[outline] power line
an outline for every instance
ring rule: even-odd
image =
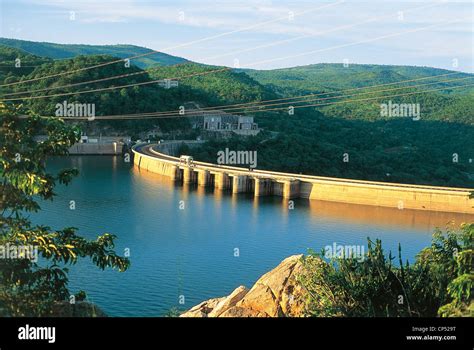
[[[328,48],[306,52],[295,55],[287,56],[264,61],[261,61],[250,64],[250,66],[258,65],[264,62],[271,62],[284,59],[297,57],[300,56],[325,51],[332,49],[350,46],[374,41],[391,37],[420,31],[433,28],[441,25],[459,22],[465,20],[463,19],[458,20],[446,21],[423,27],[401,32],[398,32],[362,41],[340,45]],[[113,90],[132,87],[152,84],[160,81],[162,79],[144,82],[134,83],[120,86],[116,86],[104,88],[66,93],[37,96],[30,96],[22,98],[3,99],[2,101],[18,101],[34,99],[57,97],[88,93]],[[216,72],[214,71],[197,73],[196,75],[204,75]],[[232,68],[226,67],[221,69],[222,71],[231,69]],[[178,77],[169,79],[180,79]]]
[[[98,68],[125,61],[140,58],[168,50],[179,48],[219,38],[251,29],[271,23],[280,21],[288,18],[288,14],[287,16],[251,25],[246,27],[231,31],[211,36],[185,43],[170,47],[164,48],[160,50],[153,50],[146,53],[112,61],[68,71],[30,79],[12,83],[2,84],[0,86],[1,87],[11,86],[39,80],[47,79],[88,70]],[[294,15],[300,15],[312,12],[322,9],[338,5],[346,1],[342,0],[337,2],[318,7],[311,8],[311,9],[295,13]]]
[[[337,96],[332,97],[316,98],[315,100],[321,100],[336,99],[345,97],[350,96],[356,96],[369,94],[380,93],[388,91],[392,91],[411,88],[421,87],[429,85],[439,84],[463,80],[467,79],[474,78],[474,76],[470,77],[467,77],[451,79],[452,80],[438,81],[429,83],[410,86],[397,87],[397,88],[381,90],[369,91],[356,94]],[[288,101],[279,103],[271,104],[263,104],[264,107],[283,104],[296,103],[300,103],[307,102],[308,100],[303,99],[299,101]],[[225,111],[234,110],[240,107],[234,107],[232,108],[226,108]],[[311,99],[308,101],[315,101]],[[259,107],[258,105],[254,107]]]
[[[373,17],[369,19],[349,25],[342,26],[329,30],[288,39],[283,40],[254,47],[214,56],[197,59],[197,61],[204,60],[208,60],[226,56],[238,53],[246,52],[258,49],[282,44],[310,37],[317,36],[341,30],[355,27],[362,24],[368,23],[390,17],[392,16],[392,14],[383,16]],[[10,96],[15,96],[25,94],[30,94],[36,92],[48,91],[72,87],[117,79],[144,74],[164,67],[160,66],[151,68],[138,72],[117,75],[100,79],[93,80],[59,86],[54,86],[46,88],[33,90],[27,90],[4,94],[3,97]],[[436,6],[445,2],[444,0],[436,3],[403,10],[402,12],[408,12]],[[172,65],[166,67],[175,67],[186,64],[189,62]],[[233,68],[229,68],[229,70]]]
[[[13,96],[25,94],[29,94],[37,92],[49,91],[64,88],[68,88],[88,84],[123,78],[144,74],[148,72],[163,67],[159,66],[161,67],[156,67],[141,71],[130,73],[118,75],[112,77],[108,77],[87,81],[75,83],[59,86],[54,86],[46,88],[33,90],[27,90],[23,91],[4,94],[3,97],[9,96]]]
[[[293,103],[304,103],[316,101],[331,100],[343,98],[370,94],[386,92],[409,88],[413,88],[423,86],[437,84],[440,82],[435,82],[433,83],[423,84],[407,87],[397,87],[399,88],[381,90],[365,92],[357,94],[351,94],[339,96],[313,99],[297,101],[290,101],[272,104],[266,104],[260,105],[250,106],[250,112],[259,111],[262,107],[265,108],[264,111],[268,111],[267,107]],[[244,113],[249,110],[236,107],[233,108],[226,108],[218,110],[219,111],[227,112],[230,111],[237,114]],[[146,116],[151,115],[155,116],[168,115],[175,115],[179,112],[175,111],[173,113],[163,114],[159,112],[157,113],[152,113],[144,115],[137,115],[137,119],[140,119],[141,116]],[[459,80],[463,80],[468,79],[474,77],[466,77],[464,78],[453,79],[449,81]],[[200,115],[201,110],[197,110],[195,114]],[[287,106],[284,108],[293,107],[295,106]],[[384,98],[384,96],[380,96],[377,98]],[[448,81],[444,81],[440,83],[446,82],[450,82]],[[132,116],[131,114],[126,116]]]
[[[247,108],[244,106],[252,107],[257,104],[260,105],[267,102],[286,101],[281,103],[299,103],[299,101],[293,101],[300,99],[305,99],[309,97],[322,96],[350,91],[357,91],[363,89],[370,89],[372,88],[386,86],[430,79],[458,74],[465,74],[458,72],[447,73],[433,76],[423,77],[402,81],[373,85],[364,87],[360,87],[334,91],[330,92],[310,94],[287,98],[282,98],[258,101],[253,101],[251,102],[217,106],[201,108],[198,110],[205,112],[210,112],[219,110],[231,110],[241,106],[241,108]],[[160,111],[131,114],[136,116],[145,115],[151,115],[176,113],[176,110],[171,110],[167,111]],[[395,89],[396,90],[428,85],[444,83],[457,80],[459,79],[455,79],[449,80],[439,81],[427,84],[406,86]],[[377,90],[373,91],[369,91],[362,94],[364,94],[381,92],[381,90]],[[469,77],[462,78],[458,80],[470,78],[474,78],[474,75]],[[345,96],[336,96],[331,98],[340,98]],[[234,108],[227,108],[232,107]]]
[[[262,45],[256,47],[239,50],[218,55],[209,57],[207,57],[207,60],[211,60],[213,59],[250,51],[257,49],[270,47],[284,43],[290,42],[307,38],[317,36],[334,32],[343,29],[347,29],[355,27],[364,24],[392,17],[394,13],[390,13],[392,14],[381,16],[376,16],[363,21],[358,22],[353,24],[346,25],[338,27],[332,29],[311,34],[302,35],[300,36]],[[399,11],[403,13],[418,10],[425,9],[433,7],[446,3],[446,0],[435,2],[436,3],[401,10]]]
[[[138,86],[148,85],[156,83],[162,81],[162,79],[156,79],[158,80],[145,81],[147,82],[133,83],[119,86],[115,86],[104,88],[99,88],[91,90],[87,90],[65,93],[56,94],[50,95],[32,96],[24,97],[17,98],[5,99],[0,100],[1,102],[10,101],[18,101],[47,98],[74,95],[105,91],[128,88]],[[175,79],[186,78],[213,73],[220,71],[226,71],[232,68],[227,67],[216,70],[191,74],[186,76],[170,78],[167,78],[171,80]]]
[[[463,19],[456,20],[446,21],[423,27],[405,31],[403,32],[399,32],[381,36],[374,38],[360,41],[352,43],[338,45],[327,48],[310,51],[292,55],[265,60],[264,60],[250,64],[253,66],[260,65],[264,63],[269,63],[281,60],[290,59],[312,54],[351,46],[373,42],[378,40],[385,39],[400,35],[417,32],[437,27],[441,25],[456,23],[461,22],[465,20],[470,20],[470,18],[461,18]]]
[[[75,83],[62,86],[45,88],[36,90],[20,92],[6,94],[3,96],[8,96],[35,92],[48,91],[61,88],[67,88],[86,84],[106,81],[116,79],[129,77],[147,73],[152,70],[158,69],[164,67],[156,67],[146,71],[142,71],[131,73],[110,77],[103,78],[89,81]],[[69,93],[65,93],[53,95],[33,96],[28,96],[19,98],[11,99],[4,99],[4,101],[23,100],[48,97],[53,97],[76,94],[76,92]],[[223,71],[230,70],[231,68],[226,67],[210,71],[207,71],[199,73],[195,73],[191,75],[178,77],[168,78],[163,78],[166,79],[178,79],[190,77],[194,76],[197,74],[208,74]],[[155,80],[145,82],[146,84],[150,84],[162,81],[163,79]],[[108,89],[117,88],[112,86],[108,88],[101,88],[104,89]],[[129,88],[129,85],[124,86]],[[96,91],[95,89],[90,92]],[[90,90],[84,90],[87,92]],[[83,93],[82,91],[77,93]],[[123,86],[119,88],[123,88]]]
[[[292,106],[294,109],[303,108],[332,105],[344,103],[361,102],[365,101],[378,100],[391,97],[400,97],[420,94],[437,91],[456,89],[462,88],[470,86],[474,86],[474,84],[467,84],[451,87],[446,87],[435,89],[419,91],[408,93],[380,96],[361,99],[350,99],[342,101],[337,101],[314,104],[308,104],[301,106]],[[151,115],[145,115],[137,116],[124,114],[126,115],[95,116],[94,120],[124,120],[137,119],[141,120],[148,119],[163,119],[178,118],[195,117],[200,115],[199,110],[194,114],[191,112],[183,115],[177,114],[159,115],[161,114]],[[268,109],[263,106],[264,108],[240,111],[239,114],[263,112],[276,111],[288,110],[288,106]],[[82,117],[67,117],[66,120],[86,120]],[[47,116],[42,116],[45,118],[50,118]],[[354,96],[360,95],[359,93]]]
[[[427,90],[416,92],[401,94],[392,95],[386,96],[380,96],[376,97],[357,100],[336,101],[334,102],[319,104],[313,104],[301,106],[296,106],[293,108],[303,108],[321,106],[338,104],[352,102],[359,102],[373,100],[377,100],[382,98],[393,97],[400,97],[421,94],[429,92],[440,91],[445,90],[456,89],[465,87],[470,86],[474,86],[474,84],[467,84],[459,86],[452,87],[448,87],[436,89]],[[283,110],[287,109],[285,106],[284,108],[266,109],[261,111],[272,111]],[[259,110],[252,112],[260,112]]]
[[[345,97],[364,95],[396,90],[413,88],[436,84],[440,84],[450,82],[474,78],[474,76],[431,82],[432,83],[404,86],[392,89],[367,91],[359,94],[340,95],[332,97],[311,99],[306,99],[309,97],[322,96],[332,94],[338,94],[350,91],[358,91],[362,89],[372,89],[378,87],[388,86],[396,84],[418,81],[444,76],[448,76],[461,73],[457,72],[453,72],[434,76],[422,77],[408,80],[374,85],[365,87],[361,87],[348,89],[325,93],[313,94],[309,94],[296,97],[265,100],[256,102],[242,103],[231,105],[213,106],[215,107],[202,108],[195,112],[196,116],[202,112],[225,111],[233,111],[234,114],[239,112],[233,110],[241,108],[246,112],[248,112],[249,108],[259,108],[269,106],[293,103],[311,102],[316,100],[339,99]],[[128,120],[133,118],[141,119],[137,117],[177,115],[177,110],[172,110],[170,111],[159,111],[143,113],[126,114]],[[105,119],[108,117],[120,117],[120,115],[110,115],[108,116],[98,116],[94,118]],[[275,104],[266,104],[270,102],[282,101],[285,100],[287,101]],[[297,99],[302,101],[294,101]],[[377,98],[384,98],[381,96]]]

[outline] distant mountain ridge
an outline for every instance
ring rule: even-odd
[[[267,169],[286,172],[298,172],[324,176],[460,187],[472,187],[473,164],[468,161],[474,153],[474,89],[452,89],[462,82],[447,83],[431,77],[454,72],[432,68],[370,65],[321,64],[269,71],[257,71],[230,69],[193,63],[174,65],[162,65],[146,71],[134,65],[127,68],[122,64],[101,65],[115,60],[117,56],[101,54],[81,55],[68,59],[55,59],[31,54],[20,49],[0,45],[0,84],[8,84],[0,88],[1,97],[21,99],[23,94],[38,98],[22,100],[23,108],[39,115],[54,115],[57,103],[72,102],[93,104],[97,115],[125,115],[135,113],[175,111],[183,104],[191,101],[201,106],[223,108],[227,105],[238,104],[238,108],[229,109],[232,113],[252,115],[263,131],[255,137],[247,139],[213,140],[194,154],[184,149],[182,154],[194,155],[196,159],[212,161],[218,149],[249,149],[259,151],[259,166]],[[78,122],[88,132],[107,134],[118,133],[130,135],[136,140],[142,133],[159,128],[162,132],[193,140],[201,134],[192,128],[189,118],[176,118],[100,120],[96,123]],[[348,98],[342,90],[421,78],[430,77],[423,82],[435,81],[431,88],[448,87],[445,91],[431,91],[426,87],[415,87],[396,84],[395,98],[390,91],[383,92],[387,87],[373,89],[368,96],[358,89],[356,95]],[[381,116],[381,103],[419,103],[421,119]],[[151,82],[166,78],[179,79],[179,86],[167,89]],[[305,100],[285,102],[285,97],[311,94],[324,93],[321,101],[309,97]],[[254,103],[260,101],[274,101],[266,105],[272,107],[258,110]],[[86,69],[70,74],[61,74],[74,69],[97,66],[101,69]],[[295,104],[294,116],[287,113],[288,103]],[[346,163],[341,160],[344,153],[350,154],[350,162]],[[322,101],[330,104],[318,107],[311,105]],[[474,75],[462,74],[468,78],[462,84],[468,83]],[[453,162],[453,154],[459,154],[459,163]],[[17,59],[21,60],[21,67],[14,66]],[[100,80],[108,77],[121,77],[113,80]],[[53,75],[54,79],[41,79]]]
[[[150,49],[133,45],[96,45],[74,44],[61,44],[45,42],[38,42],[5,38],[0,38],[0,44],[8,47],[20,49],[28,53],[38,56],[54,59],[62,59],[73,58],[80,55],[99,55],[104,54],[120,58],[126,58],[141,54],[145,54],[154,51]],[[171,65],[190,62],[183,58],[159,52],[132,60],[132,63],[141,68],[145,68],[154,65]]]
[[[196,98],[205,106],[268,100],[279,98],[317,94],[322,94],[323,98],[320,102],[338,102],[327,106],[323,104],[318,110],[329,116],[372,121],[380,119],[380,104],[390,101],[397,103],[418,103],[424,120],[438,120],[474,124],[474,87],[465,85],[474,83],[472,74],[428,67],[366,64],[321,63],[287,68],[268,70],[234,69],[195,63],[185,59],[161,53],[153,53],[132,63],[143,69],[154,66],[148,73],[147,79],[180,78],[180,86],[193,90],[193,94],[184,94],[189,98]],[[123,58],[154,51],[146,48],[129,45],[108,45],[102,46],[53,44],[0,38],[0,58],[4,67],[0,71],[0,78],[8,83],[27,75],[41,76],[52,70],[66,70],[65,64],[76,64],[81,66],[87,61],[93,62],[107,58],[113,61],[115,57]],[[90,73],[90,80],[110,76],[105,73],[107,67]],[[41,65],[49,61],[56,67],[39,68],[33,72],[34,66],[27,67],[28,62],[36,62]],[[15,56],[21,57],[25,67],[20,69],[13,68]],[[183,91],[179,89],[172,93],[174,102],[184,98]],[[347,100],[342,105],[339,101],[344,96]],[[46,83],[41,82],[37,88],[45,87]],[[116,85],[119,81],[114,80],[109,82]],[[74,83],[67,78],[64,83]],[[126,84],[130,80],[123,80],[121,84]],[[76,63],[68,62],[67,56]],[[365,90],[373,85],[374,89]]]
[[[458,73],[455,77],[463,77],[474,76],[471,74],[430,67],[368,64],[350,64],[346,67],[340,63],[319,63],[307,65],[268,70],[238,69],[233,69],[234,71],[243,72],[263,84],[291,95],[303,92],[312,92],[322,89],[343,89],[389,83],[430,76],[436,76],[451,73]],[[121,58],[125,58],[153,52],[153,49],[127,44],[105,45],[61,44],[46,42],[38,42],[6,38],[0,38],[0,45],[22,50],[33,55],[56,60],[72,58],[82,55],[107,55]],[[143,69],[157,64],[166,66],[184,63],[195,63],[184,58],[159,52],[132,60],[132,63]],[[459,83],[445,83],[452,87],[466,82]],[[196,66],[207,66],[209,65],[196,63]],[[457,89],[456,93],[462,91]]]
[[[320,101],[323,105],[318,109],[328,116],[342,117],[347,119],[370,120],[380,119],[380,103],[386,103],[391,100],[396,103],[412,103],[419,104],[424,118],[432,120],[455,121],[470,124],[474,124],[474,74],[428,67],[366,64],[349,64],[346,68],[343,64],[327,63],[309,65],[271,70],[242,70],[248,75],[269,90],[281,96],[288,97],[312,94],[320,94],[325,100]],[[333,97],[338,95],[346,96],[347,100],[362,100],[358,102],[349,102],[324,106],[324,102],[334,101]]]
[[[310,93],[320,90],[346,89],[399,82],[432,76],[440,79],[439,84],[435,84],[429,88],[464,85],[469,82],[465,80],[446,82],[442,81],[460,78],[474,77],[472,74],[430,67],[366,64],[350,64],[346,67],[339,63],[319,63],[310,65],[270,70],[243,70],[250,76],[265,85],[273,88],[284,94],[297,95],[303,92]],[[426,79],[418,82],[419,85],[434,81]],[[467,92],[462,89],[455,92]]]

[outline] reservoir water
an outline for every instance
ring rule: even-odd
[[[59,186],[54,202],[41,202],[42,211],[31,215],[33,221],[55,228],[76,227],[79,234],[91,239],[104,232],[117,235],[116,250],[122,256],[126,248],[130,251],[131,268],[123,273],[111,270],[100,270],[87,260],[81,261],[70,268],[70,291],[86,290],[90,300],[97,303],[109,316],[162,316],[173,308],[186,309],[206,299],[225,296],[241,284],[250,287],[262,275],[288,256],[307,252],[309,248],[318,251],[328,245],[367,245],[367,237],[382,239],[384,248],[396,254],[400,242],[404,259],[413,260],[417,252],[430,244],[432,231],[438,226],[443,228],[450,220],[457,224],[474,220],[473,216],[457,214],[403,210],[305,200],[294,200],[294,209],[288,209],[288,202],[279,197],[261,197],[257,199],[250,194],[233,195],[199,187],[176,185],[161,176],[139,171],[120,157],[92,156],[73,156],[48,160],[48,170],[54,172],[66,167],[77,167],[81,174],[68,186]],[[71,200],[75,202],[75,210],[70,209]]]

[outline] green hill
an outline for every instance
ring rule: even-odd
[[[238,71],[224,67],[204,65],[193,63],[176,66],[166,66],[151,70],[149,75],[156,79],[160,79],[173,77],[177,78],[182,77],[179,81],[180,86],[186,86],[201,94],[204,106],[233,104],[236,103],[266,100],[279,97],[278,95],[265,87],[243,72]]]
[[[283,94],[297,94],[302,92],[311,93],[315,91],[324,90],[330,91],[344,89],[363,87],[374,85],[382,84],[452,73],[456,72],[447,70],[428,67],[377,65],[368,64],[364,65],[360,64],[350,64],[347,68],[340,64],[315,64],[313,65],[271,70],[244,70],[247,74],[263,84],[273,88]],[[454,86],[466,84],[466,79],[459,82],[439,83],[430,87],[435,88],[449,86]],[[462,73],[455,75],[437,78],[439,80],[447,80],[472,76],[472,74]],[[419,84],[431,82],[434,80],[425,79],[411,84]],[[455,90],[456,94],[468,92],[468,89]]]
[[[329,106],[321,106],[317,108],[329,116],[360,120],[381,120],[380,109],[380,104],[390,100],[395,103],[420,103],[421,117],[428,120],[456,121],[465,123],[474,124],[474,105],[470,102],[474,97],[474,86],[451,89],[449,87],[457,87],[468,84],[474,84],[474,75],[465,73],[453,74],[458,72],[426,67],[371,65],[362,65],[352,64],[345,68],[342,64],[317,64],[313,65],[273,70],[244,70],[247,74],[269,89],[284,97],[297,96],[308,94],[327,94],[318,96],[324,100],[310,102],[323,104],[342,100],[338,96],[348,99],[364,100],[362,101],[336,104]],[[442,88],[448,89],[404,96],[386,97],[382,96],[406,94]],[[432,79],[426,79],[399,84],[392,84],[397,82],[423,78],[432,76]],[[370,89],[361,88],[385,84],[391,84]],[[414,87],[414,85],[430,84],[425,86]],[[339,90],[350,90],[345,92],[335,93]],[[457,82],[453,80],[463,78]]]
[[[473,187],[474,163],[468,161],[474,153],[474,89],[454,89],[441,92],[431,92],[400,98],[390,98],[395,102],[412,102],[421,104],[422,119],[417,121],[407,118],[380,118],[380,103],[387,100],[379,91],[363,97],[377,97],[372,101],[343,103],[329,106],[297,109],[295,114],[290,116],[283,111],[267,111],[253,114],[264,131],[255,137],[213,141],[201,148],[184,151],[201,160],[215,161],[216,151],[225,148],[258,150],[259,167],[269,169],[329,176],[385,181],[467,187]],[[39,114],[54,114],[56,103],[68,102],[95,103],[96,115],[120,114],[175,110],[190,100],[202,106],[215,106],[272,99],[280,97],[299,96],[308,93],[327,92],[443,74],[450,72],[431,68],[364,65],[354,65],[350,68],[344,68],[340,65],[317,65],[270,71],[233,70],[191,63],[174,66],[158,66],[145,71],[134,65],[127,69],[120,62],[96,69],[92,69],[2,89],[2,93],[41,89],[79,83],[129,73],[141,73],[123,78],[52,90],[33,92],[32,96],[68,93],[74,94],[25,101],[24,106]],[[54,60],[29,54],[21,50],[0,46],[0,61],[9,66],[2,74],[2,80],[12,82],[21,79],[29,79],[109,62],[115,58],[108,55],[80,55],[70,59]],[[133,135],[158,126],[171,137],[183,138],[197,136],[198,132],[192,130],[188,118],[117,121],[81,122],[84,131],[107,134],[117,131]],[[179,87],[164,89],[154,83],[140,86],[83,94],[73,92],[151,81],[165,78],[179,78]],[[12,64],[17,57],[36,68],[11,69]],[[413,88],[405,88],[395,93],[419,91]],[[449,84],[459,84],[437,82],[431,89]],[[343,154],[350,155],[350,162],[343,162]],[[453,162],[453,154],[459,154],[459,162]],[[342,96],[335,95],[335,101],[343,101]],[[461,73],[460,77],[471,77]]]
[[[121,58],[125,58],[154,51],[147,48],[131,45],[94,45],[72,44],[60,44],[44,42],[37,42],[4,38],[0,38],[0,44],[10,47],[20,49],[34,55],[51,58],[57,60],[71,58],[81,55],[99,55],[103,54]],[[132,63],[140,67],[147,67],[155,65],[170,65],[188,62],[186,59],[162,53],[154,53],[150,55],[132,60]]]
[[[128,68],[120,62],[98,68],[57,76],[53,79],[43,79],[0,89],[3,94],[24,92],[26,90],[35,92],[24,95],[6,96],[6,98],[17,98],[25,96],[46,96],[62,94],[69,94],[65,96],[54,96],[25,100],[23,104],[33,112],[43,115],[54,115],[57,103],[64,103],[62,101],[94,104],[96,116],[143,113],[161,111],[177,111],[180,106],[188,102],[194,102],[204,107],[223,104],[247,102],[271,98],[277,96],[269,92],[261,85],[245,74],[226,70],[217,72],[213,70],[222,70],[222,67],[204,66],[192,63],[187,63],[177,66],[161,66],[145,71],[134,65]],[[18,70],[4,76],[5,81],[12,82],[28,79],[33,79],[56,74],[66,71],[79,69],[113,61],[114,57],[106,55],[81,55],[74,58],[55,61],[23,53],[19,50],[0,46],[0,61],[11,62],[13,57],[20,55],[37,67],[23,75]],[[123,121],[104,121],[97,124],[105,130],[118,129],[132,134],[158,126],[163,130],[189,130],[188,118],[178,119]],[[119,88],[99,92],[76,94],[74,92],[114,87],[138,83],[144,83],[170,77],[184,77],[189,75],[193,76],[179,80],[179,86],[171,89],[162,88],[155,82],[127,88]],[[83,82],[96,80],[130,73],[134,75],[116,79],[84,84]],[[63,88],[59,87],[72,84],[81,84]]]
[[[51,63],[52,59],[36,56],[28,53],[22,50],[1,45],[0,46],[0,81],[4,83],[9,83],[18,80],[21,76],[25,76],[31,73],[36,67],[46,63]],[[19,62],[18,66],[15,65]]]

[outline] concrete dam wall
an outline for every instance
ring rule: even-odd
[[[118,155],[122,154],[122,152],[124,145],[123,143],[109,143],[105,144],[101,143],[77,143],[69,148],[69,154],[72,155]]]
[[[183,181],[183,183],[196,183],[200,186],[212,186],[218,189],[229,190],[233,193],[250,192],[256,196],[275,195],[290,199],[295,198],[303,198],[337,202],[368,205],[397,208],[474,214],[474,189],[440,187],[390,183],[323,177],[259,170],[250,170],[243,168],[219,165],[195,161],[191,166],[181,163],[179,158],[169,155],[183,142],[176,142],[157,145],[138,145],[133,148],[135,166],[142,170],[164,175],[175,181]]]

